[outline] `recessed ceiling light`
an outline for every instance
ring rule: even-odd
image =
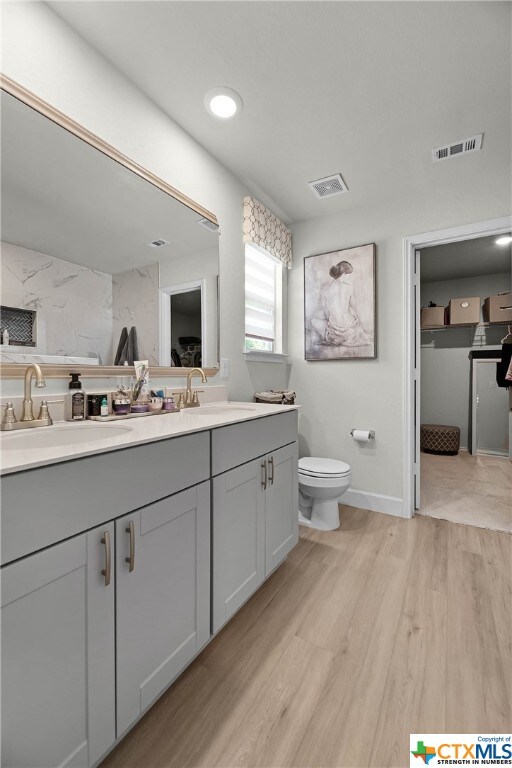
[[[229,119],[242,110],[242,100],[238,93],[227,87],[217,87],[209,91],[204,98],[204,104],[206,109],[212,116],[223,119]]]
[[[503,236],[497,239],[495,242],[497,245],[504,246],[509,244],[512,243],[512,236],[508,235],[510,236]]]

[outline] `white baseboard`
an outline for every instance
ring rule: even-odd
[[[407,517],[404,513],[403,500],[399,498],[353,489],[349,489],[342,496],[339,503],[351,506],[401,517]]]

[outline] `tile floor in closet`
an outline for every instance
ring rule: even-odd
[[[421,506],[418,514],[436,518],[512,533],[512,463],[508,458],[488,455],[472,455],[462,449],[456,456],[439,455],[422,452],[420,461],[421,481]]]

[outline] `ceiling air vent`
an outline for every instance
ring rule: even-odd
[[[348,188],[344,182],[340,174],[335,174],[330,176],[319,179],[315,181],[308,182],[313,192],[318,199],[322,199],[347,192]]]
[[[218,232],[220,234],[218,225],[207,218],[206,217],[202,217],[196,221],[196,223],[211,231]]]
[[[451,144],[436,148],[432,150],[432,158],[433,162],[438,162],[459,155],[477,151],[481,149],[483,134],[479,134],[469,138],[458,141]]]
[[[170,244],[169,242],[164,239],[159,239],[152,241],[149,245],[152,247],[160,247],[165,246]]]

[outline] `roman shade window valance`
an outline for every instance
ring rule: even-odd
[[[281,261],[286,268],[290,269],[292,264],[292,255],[291,232],[276,216],[261,203],[251,196],[245,196],[243,203],[243,242],[255,245],[262,248],[270,254]]]

